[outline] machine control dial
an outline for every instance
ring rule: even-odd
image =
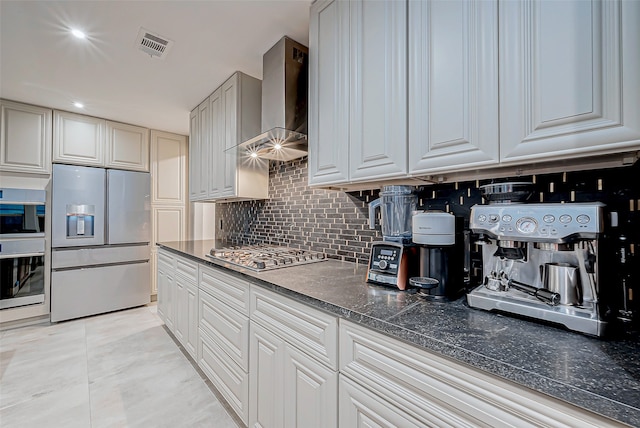
[[[511,222],[512,220],[512,216],[507,214],[506,214],[502,216],[502,221],[507,222]]]
[[[388,265],[388,262],[385,260],[380,260],[379,263],[379,267],[382,271],[383,270],[387,269]]]
[[[492,223],[497,223],[499,220],[499,215],[495,214],[490,214],[489,217],[489,221]]]
[[[487,216],[484,214],[480,214],[478,217],[478,221],[481,222],[485,222],[487,220]]]
[[[576,219],[578,223],[583,224],[589,223],[590,219],[591,218],[587,215],[583,214],[582,215],[578,215]]]
[[[559,217],[559,221],[564,224],[570,223],[572,221],[572,217],[570,215],[564,214]]]
[[[554,216],[550,214],[546,214],[545,216],[544,214],[543,221],[546,223],[553,223],[555,220],[555,216]]]
[[[526,234],[530,234],[534,233],[537,229],[537,224],[536,220],[530,217],[523,217],[518,220],[516,224],[516,229],[521,233]]]

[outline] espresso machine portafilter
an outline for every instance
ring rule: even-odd
[[[604,336],[607,323],[601,298],[598,249],[604,226],[602,202],[588,203],[508,204],[476,205],[471,208],[470,229],[481,237],[477,242],[482,248],[484,282],[466,295],[469,306],[481,309],[511,313],[558,324],[572,330],[596,336]]]

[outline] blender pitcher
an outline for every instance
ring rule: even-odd
[[[391,185],[389,186],[383,186],[379,198],[369,203],[369,225],[370,229],[375,229],[375,211],[379,206],[381,213],[381,229],[384,241],[404,243],[411,242],[412,234],[412,217],[417,205],[417,195],[415,194],[412,186],[398,185]]]

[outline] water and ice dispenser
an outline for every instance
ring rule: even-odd
[[[94,238],[95,205],[82,205],[68,204],[66,207],[66,236],[69,238]]]

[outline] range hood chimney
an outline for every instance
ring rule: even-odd
[[[285,36],[263,55],[262,105],[261,112],[261,126],[262,134],[240,144],[241,151],[246,150],[250,156],[260,158],[286,161],[302,157],[307,154],[307,115],[308,93],[308,48]]]

